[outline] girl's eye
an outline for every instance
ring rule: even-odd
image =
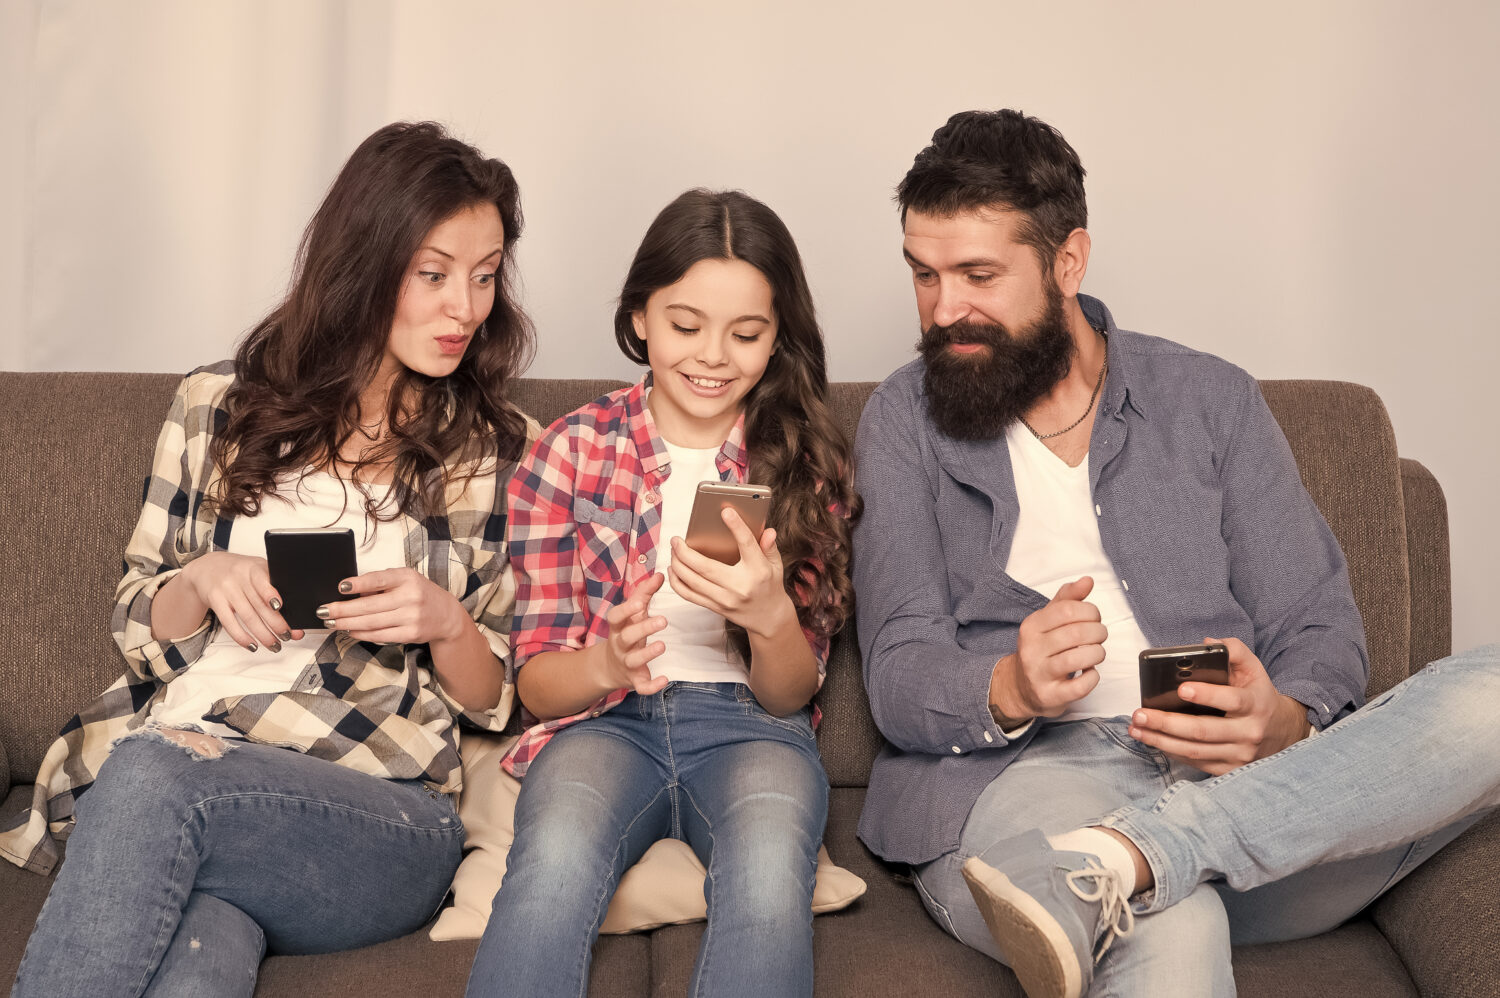
[[[739,333],[733,335],[737,341],[748,344],[756,342],[762,334],[758,333],[754,334],[738,334]]]
[[[679,333],[684,334],[692,334],[697,332],[698,328],[692,328],[684,327],[674,322],[671,324],[673,329]]]
[[[493,282],[496,274],[492,272],[475,275],[475,281],[482,287],[489,287]]]
[[[422,271],[418,271],[417,276],[423,282],[433,286],[441,285],[446,275],[438,272]]]

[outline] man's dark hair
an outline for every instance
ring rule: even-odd
[[[1015,210],[1024,216],[1019,238],[1036,252],[1044,267],[1049,267],[1057,250],[1074,228],[1087,228],[1084,169],[1075,151],[1054,127],[1018,111],[1006,109],[995,111],[968,111],[957,113],[932,135],[932,143],[918,154],[896,191],[903,226],[909,210],[945,217],[978,209]]]

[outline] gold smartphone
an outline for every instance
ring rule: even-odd
[[[764,530],[770,509],[772,492],[767,486],[734,484],[715,481],[704,481],[698,485],[685,539],[686,544],[695,551],[728,565],[737,564],[740,559],[739,546],[729,527],[722,518],[722,510],[727,507],[734,508],[757,541]]]

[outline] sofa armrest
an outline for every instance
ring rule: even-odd
[[[1452,629],[1451,574],[1447,506],[1441,487],[1433,475],[1419,462],[1404,457],[1400,463],[1407,543],[1411,599],[1410,670],[1414,674],[1427,664],[1451,654]]]
[[[1495,994],[1495,982],[1500,980],[1500,892],[1496,891],[1495,872],[1500,860],[1500,812],[1490,814],[1405,878],[1371,908],[1371,915],[1409,971],[1421,995],[1454,998],[1486,998]]]

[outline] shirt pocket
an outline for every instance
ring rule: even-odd
[[[577,539],[580,563],[587,578],[608,583],[618,583],[623,579],[628,555],[629,536],[634,519],[633,511],[627,508],[603,508],[583,497],[574,500],[573,514],[577,527]]]

